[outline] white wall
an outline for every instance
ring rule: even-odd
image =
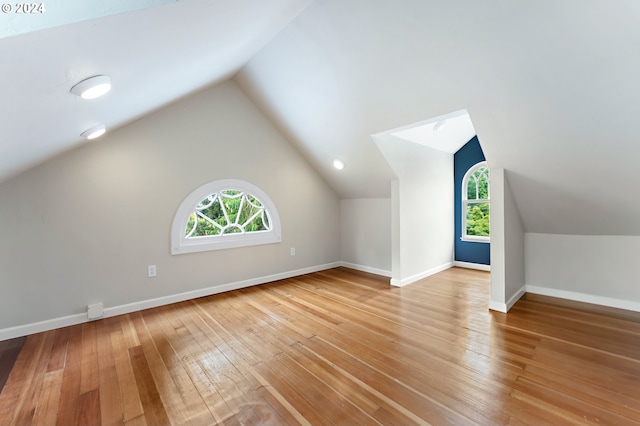
[[[513,305],[525,292],[525,279],[524,228],[509,184],[507,175],[504,169],[491,169],[491,175],[491,291],[490,309],[507,312]]]
[[[398,179],[391,180],[391,226],[392,248],[392,277],[391,282],[398,283],[402,280],[401,266],[402,264],[401,260],[400,227],[400,183]]]
[[[392,224],[391,213],[391,199],[387,198],[377,199],[345,199],[340,201],[341,213],[341,259],[344,265],[357,269],[386,276],[391,276],[392,258],[392,251],[391,228]]]
[[[398,177],[397,188],[392,187],[392,205],[397,211],[392,213],[397,219],[397,224],[391,228],[398,232],[399,256],[398,262],[393,262],[393,275],[391,283],[395,285],[405,285],[450,267],[453,263],[454,220],[453,155],[417,144],[400,140],[388,135],[375,135],[374,140]]]
[[[638,253],[640,253],[640,236],[591,236],[526,233],[525,238],[526,274],[527,291],[530,292],[632,310],[640,311],[640,284],[638,284]]]
[[[232,81],[198,93],[41,165],[0,185],[0,323],[0,330],[86,312],[87,305],[101,301],[108,308],[282,273],[331,264],[340,260],[340,210],[338,197],[254,106]],[[190,192],[204,183],[222,178],[242,179],[257,185],[268,194],[278,208],[282,224],[282,243],[260,246],[171,256],[169,244],[171,222],[180,203]],[[148,264],[157,264],[158,277],[146,278]],[[293,245],[297,248],[295,258],[289,255]]]

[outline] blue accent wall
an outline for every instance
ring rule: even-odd
[[[474,137],[454,154],[454,188],[455,200],[454,204],[455,214],[455,260],[458,261],[490,265],[490,243],[486,243],[461,241],[462,229],[462,181],[469,168],[481,161],[485,161],[485,157],[477,137]]]

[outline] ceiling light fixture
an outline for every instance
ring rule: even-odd
[[[442,121],[439,121],[434,125],[433,130],[436,132],[438,132],[445,126],[446,122],[445,120],[440,120]]]
[[[96,138],[102,135],[106,132],[106,128],[104,124],[100,124],[93,127],[81,133],[81,136],[89,140],[95,139]]]
[[[72,93],[84,99],[94,99],[107,93],[111,88],[111,80],[109,76],[103,75],[98,75],[86,79],[80,82],[71,88],[71,93]]]
[[[333,161],[333,165],[336,169],[340,170],[344,169],[345,166],[344,162],[338,159],[334,159]]]

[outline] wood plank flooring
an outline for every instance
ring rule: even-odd
[[[389,288],[388,279],[340,268],[30,336],[25,341],[0,396],[0,425],[215,425],[356,425],[467,424],[490,425],[594,424],[623,425],[640,424],[640,314],[528,295],[517,303],[508,315],[488,311],[489,273],[454,268],[403,288]]]
[[[19,354],[26,339],[26,336],[13,339],[0,341],[0,392],[1,392],[7,380],[18,355]]]

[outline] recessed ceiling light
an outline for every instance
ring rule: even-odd
[[[345,166],[344,162],[338,159],[334,159],[333,161],[333,165],[336,169],[340,170],[344,169]]]
[[[107,93],[111,88],[111,80],[109,76],[103,75],[99,75],[97,76],[91,77],[80,82],[71,88],[71,93],[72,93],[84,99],[94,99]]]
[[[102,135],[106,132],[106,128],[104,124],[100,124],[93,127],[81,133],[81,136],[87,139],[91,140],[96,138]]]

